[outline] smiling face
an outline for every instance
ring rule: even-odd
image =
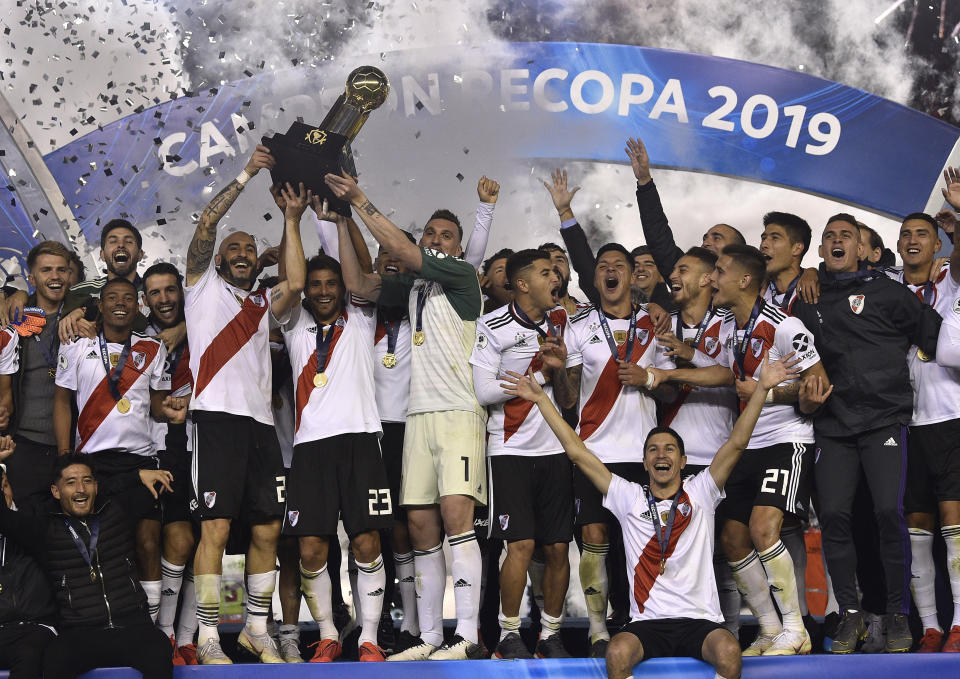
[[[135,234],[126,228],[113,228],[108,234],[101,250],[100,254],[109,272],[119,277],[127,277],[136,270],[137,264],[143,256],[138,244]]]
[[[64,468],[59,477],[51,487],[51,492],[54,498],[59,501],[61,508],[65,514],[78,518],[83,518],[89,515],[93,511],[97,490],[97,483],[93,476],[91,469],[86,464],[74,464]]]
[[[931,265],[942,244],[935,229],[926,221],[918,219],[911,219],[904,222],[900,229],[897,248],[905,266],[912,268]]]
[[[108,282],[102,290],[98,305],[104,328],[119,333],[129,332],[135,321],[138,308],[136,291],[131,284],[114,283]]]
[[[657,269],[656,264],[652,255],[646,254],[634,256],[634,268],[632,276],[632,283],[638,286],[648,297],[654,288],[662,279]]]
[[[224,239],[214,260],[219,275],[230,284],[245,290],[251,289],[256,275],[257,249],[254,239],[248,234],[244,232],[234,232]]]
[[[570,271],[568,258],[562,250],[553,250],[549,252],[551,261],[561,281],[559,292],[561,298],[567,295],[570,278]]]
[[[766,271],[769,276],[774,276],[792,266],[794,256],[800,254],[803,249],[803,243],[791,243],[788,233],[784,227],[775,223],[770,223],[765,228],[761,238],[760,250],[766,261]]]
[[[318,323],[326,325],[336,320],[342,310],[345,293],[341,280],[335,271],[328,269],[317,269],[309,272],[304,292],[306,300]]]
[[[699,258],[688,256],[683,256],[678,261],[670,277],[671,296],[675,304],[681,308],[699,298],[701,290],[711,287],[711,271]]]
[[[861,256],[860,231],[858,226],[842,220],[836,220],[828,223],[823,233],[819,253],[823,259],[826,270],[833,273],[857,271]]]
[[[559,304],[559,292],[561,281],[550,259],[544,259],[535,260],[517,275],[516,287],[517,292],[527,295],[535,308],[542,312],[546,312],[555,307]]]
[[[448,255],[458,257],[463,253],[458,228],[454,222],[440,218],[434,218],[427,222],[419,243],[421,247],[442,251]]]
[[[483,292],[493,299],[499,304],[507,304],[512,298],[512,292],[506,288],[508,282],[506,272],[507,257],[492,261],[486,273],[487,283]]]
[[[719,256],[725,246],[732,243],[739,242],[733,229],[726,225],[719,224],[710,228],[703,236],[702,247],[713,252]]]
[[[664,432],[655,434],[649,437],[644,450],[643,464],[649,475],[652,483],[661,486],[667,486],[679,478],[682,470],[686,463],[686,456],[682,454],[676,438],[671,434]]]
[[[609,304],[618,304],[629,297],[632,272],[631,262],[626,255],[618,251],[610,250],[603,253],[597,261],[594,276],[594,286],[600,293],[602,301]]]
[[[59,304],[63,299],[67,291],[69,276],[69,262],[61,256],[50,254],[40,254],[36,259],[29,275],[29,281],[35,288],[39,298],[51,304]]]
[[[176,277],[172,274],[161,273],[150,275],[144,282],[144,295],[147,305],[151,311],[151,316],[161,328],[169,328],[179,323],[179,318],[182,300],[182,293]]]
[[[385,248],[380,247],[375,264],[375,271],[381,276],[405,273],[409,271],[407,267],[397,259],[392,256]]]

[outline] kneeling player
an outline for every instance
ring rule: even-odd
[[[362,597],[362,624],[358,653],[360,661],[383,661],[385,655],[376,642],[385,585],[385,577],[378,530],[391,527],[393,513],[391,497],[379,445],[381,426],[374,393],[373,352],[376,317],[374,308],[346,303],[340,265],[329,256],[319,255],[308,261],[304,302],[280,320],[294,373],[296,410],[293,459],[287,480],[287,502],[283,533],[299,537],[301,588],[322,636],[311,662],[332,662],[341,652],[337,629],[333,622],[330,576],[327,570],[328,539],[324,536],[337,535],[338,518],[342,517],[359,570],[356,597]],[[348,237],[341,237],[341,248],[352,248]]]
[[[610,642],[606,656],[609,679],[629,678],[636,663],[650,657],[687,655],[708,661],[724,679],[739,679],[742,664],[739,643],[723,626],[712,566],[715,510],[723,496],[722,488],[747,445],[768,391],[785,379],[798,374],[792,352],[773,364],[765,357],[758,384],[730,434],[708,469],[681,482],[682,470],[686,460],[682,440],[669,428],[659,427],[649,432],[644,448],[644,465],[650,477],[650,486],[642,486],[612,474],[569,427],[532,376],[514,379],[506,393],[520,396],[535,403],[573,461],[604,496],[603,505],[613,513],[622,525],[628,569],[628,579],[632,582],[631,623]]]

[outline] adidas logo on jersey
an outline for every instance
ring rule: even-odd
[[[596,344],[601,342],[600,338],[596,335],[592,336],[588,343],[591,344]]]
[[[884,447],[891,446],[898,446],[898,443],[892,436],[885,441],[884,446]]]
[[[457,589],[455,588],[471,587],[470,583],[469,583],[462,578],[457,580],[454,584],[454,588]]]
[[[86,355],[85,358],[88,359],[95,359],[99,358],[98,354],[94,351],[92,351]]]

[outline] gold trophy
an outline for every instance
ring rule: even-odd
[[[270,176],[274,184],[288,182],[295,188],[300,181],[306,187],[329,201],[329,208],[341,214],[349,214],[349,204],[335,198],[324,182],[323,177],[328,173],[338,173],[344,170],[355,177],[356,171],[350,145],[372,112],[384,103],[389,92],[389,82],[382,71],[372,66],[361,66],[348,75],[345,88],[321,123],[315,126],[295,121],[285,134],[262,138],[262,143],[269,148],[276,161]]]

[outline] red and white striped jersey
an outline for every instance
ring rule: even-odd
[[[628,581],[631,593],[631,621],[673,618],[691,618],[723,622],[715,580],[713,576],[714,526],[715,509],[725,495],[717,486],[708,469],[683,481],[666,553],[664,574],[660,574],[661,549],[643,487],[613,474],[603,505],[618,519],[622,529]],[[665,528],[673,498],[655,501],[661,527]]]
[[[569,366],[583,365],[580,384],[578,433],[587,446],[602,462],[641,462],[643,455],[643,443],[647,434],[656,424],[656,403],[646,389],[621,385],[618,376],[618,365],[613,357],[603,331],[596,307],[591,306],[570,319],[565,337]],[[630,361],[644,367],[653,366],[664,369],[673,368],[671,362],[659,350],[652,322],[646,311],[636,308],[636,336]],[[626,340],[630,323],[629,319],[608,318],[609,327],[615,338],[621,360],[625,360]]]
[[[167,354],[164,364],[164,376],[170,383],[170,391],[172,396],[182,397],[189,396],[192,392],[192,377],[189,366],[189,343],[185,338],[183,343]],[[151,419],[155,451],[165,450],[168,427],[167,422],[161,422]],[[186,424],[187,440],[187,450],[192,452],[192,430],[191,421],[188,415]],[[153,323],[149,323],[144,334],[155,338],[161,331]],[[172,365],[175,360],[177,365]]]
[[[319,328],[312,314],[301,305],[296,305],[281,326],[292,366],[295,394],[295,424],[294,445],[327,438],[344,433],[382,432],[380,420],[376,405],[373,366],[373,353],[376,316],[374,306],[357,306],[348,302],[341,316],[333,325]],[[333,333],[323,372],[327,382],[322,386],[315,386],[317,371],[317,332]]]
[[[211,260],[210,266],[194,285],[185,287],[184,305],[189,343],[191,350],[189,367],[193,376],[194,388],[190,410],[218,411],[240,416],[248,416],[264,424],[273,425],[271,402],[271,386],[272,370],[269,349],[270,301],[268,288],[249,292],[231,285],[218,275]]]
[[[69,344],[62,344],[59,351],[56,385],[75,391],[79,414],[76,431],[76,451],[86,453],[113,450],[140,455],[155,455],[150,413],[151,390],[166,391],[170,389],[169,379],[163,371],[167,351],[159,340],[133,332],[130,351],[123,367],[117,387],[121,395],[130,402],[129,412],[121,413],[110,389],[107,373],[102,360],[98,338],[81,338]],[[106,343],[112,362],[119,359],[124,345],[116,343]]]
[[[15,374],[19,369],[19,335],[11,326],[0,330],[0,375],[6,375]]]
[[[508,371],[525,374],[531,369],[536,372],[542,369],[542,362],[537,356],[542,338],[534,326],[520,319],[511,303],[481,317],[477,323],[477,336],[470,360],[471,364],[499,376]],[[564,449],[534,404],[516,396],[508,401],[489,405],[487,455],[514,455],[535,456],[562,453]],[[567,315],[562,307],[555,307],[538,326],[544,333],[551,334],[550,325],[562,336],[567,326]],[[552,385],[546,384],[542,387],[553,401]]]

